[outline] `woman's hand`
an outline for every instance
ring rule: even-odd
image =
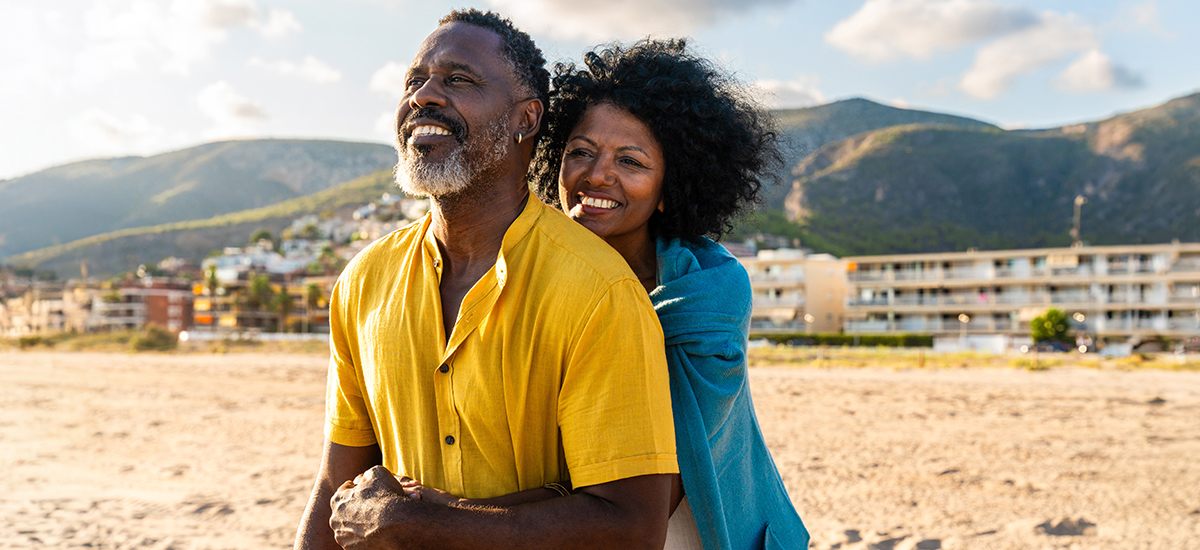
[[[396,476],[401,486],[404,496],[408,498],[446,506],[450,506],[456,504],[461,504],[463,500],[447,492],[437,489],[424,486],[419,482],[406,476]]]

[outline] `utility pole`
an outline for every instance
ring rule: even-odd
[[[1087,198],[1082,195],[1077,195],[1074,200],[1074,207],[1073,226],[1070,233],[1072,238],[1072,248],[1077,248],[1082,247],[1082,242],[1080,236],[1081,214],[1081,209],[1082,205],[1087,203]]]

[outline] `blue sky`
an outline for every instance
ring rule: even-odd
[[[1200,90],[1200,3],[1189,0],[989,0],[861,0],[836,2],[808,0],[613,0],[587,3],[576,0],[475,0],[473,4],[401,0],[5,0],[0,6],[0,151],[0,179],[84,158],[154,154],[217,139],[263,137],[329,138],[386,143],[400,72],[443,13],[465,5],[501,11],[534,36],[550,60],[575,60],[597,43],[648,36],[689,36],[697,50],[723,64],[774,106],[798,107],[858,96],[898,106],[961,114],[1011,128],[1059,126],[1150,106]]]

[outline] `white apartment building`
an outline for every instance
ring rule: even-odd
[[[845,331],[855,333],[1006,334],[1028,336],[1030,321],[1052,307],[1066,312],[1076,330],[1100,336],[1145,336],[1200,337],[1200,243],[1173,243],[1169,244],[1083,247],[846,257],[847,298]]]
[[[738,258],[748,272],[751,281],[753,296],[751,331],[755,333],[784,332],[841,332],[845,317],[844,306],[846,298],[846,263],[827,254],[807,255],[802,251],[793,249],[759,250],[756,256]]]

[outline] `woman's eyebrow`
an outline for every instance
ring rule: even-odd
[[[576,135],[568,138],[568,143],[572,141],[579,140],[583,141],[590,145],[595,146],[597,145],[595,141],[583,135]]]

